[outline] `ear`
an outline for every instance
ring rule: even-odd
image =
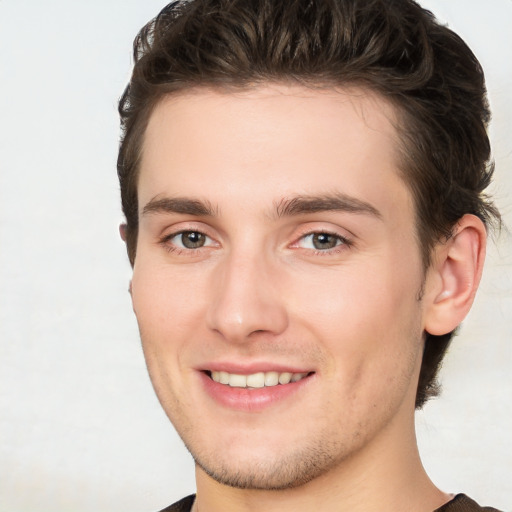
[[[126,233],[127,227],[126,223],[123,223],[119,225],[119,233],[121,238],[125,243],[126,241]],[[128,290],[130,295],[132,295],[132,280],[130,280],[129,284],[129,288]]]
[[[127,224],[125,223],[123,223],[119,225],[119,233],[121,238],[125,243],[126,241],[126,236]]]
[[[485,257],[486,239],[486,229],[482,221],[474,215],[466,214],[460,220],[454,228],[453,236],[444,243],[439,243],[434,250],[432,265],[427,274],[424,297],[425,301],[425,330],[432,335],[441,335],[451,332],[461,323],[471,308],[481,277]]]

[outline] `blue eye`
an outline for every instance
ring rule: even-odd
[[[300,239],[299,246],[303,248],[323,251],[327,250],[332,249],[340,245],[347,243],[346,239],[338,235],[322,232],[308,234]]]

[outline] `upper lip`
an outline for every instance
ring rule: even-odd
[[[220,361],[207,363],[197,369],[201,371],[223,371],[232,374],[249,375],[261,372],[269,372],[274,371],[279,373],[283,373],[287,372],[292,373],[311,373],[313,369],[302,366],[298,366],[286,364],[282,364],[273,362],[256,362],[244,364],[232,362]]]

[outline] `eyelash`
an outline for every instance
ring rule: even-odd
[[[335,237],[340,243],[331,248],[323,250],[319,249],[304,249],[314,255],[323,256],[327,256],[337,254],[350,248],[353,244],[351,240],[335,232],[324,230],[313,230],[301,234],[297,241],[290,245],[291,247],[301,249],[299,243],[310,236],[319,235],[327,235]],[[202,231],[191,229],[184,229],[164,236],[159,240],[159,244],[163,246],[169,253],[192,256],[197,254],[204,249],[211,246],[203,246],[196,248],[185,248],[179,247],[169,242],[173,239],[186,233],[196,233],[204,236],[210,240],[214,240]]]

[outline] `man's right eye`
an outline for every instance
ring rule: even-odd
[[[196,249],[211,245],[213,244],[213,241],[203,233],[196,231],[184,231],[177,233],[172,236],[167,238],[166,242],[180,249]]]

